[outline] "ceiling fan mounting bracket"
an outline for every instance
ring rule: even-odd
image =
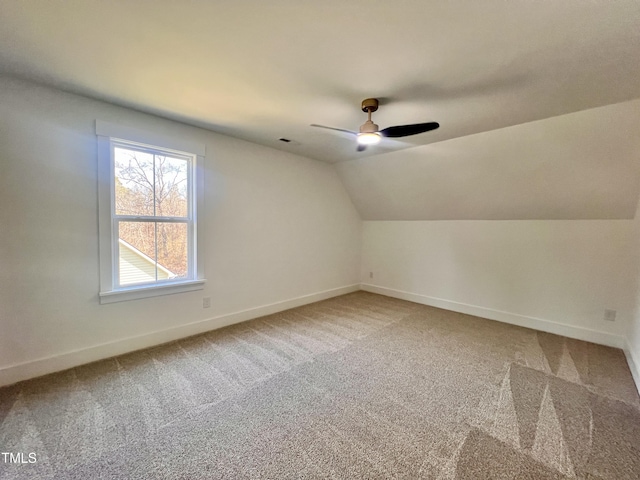
[[[378,110],[378,108],[379,104],[378,99],[373,98],[370,98],[363,100],[361,105],[362,111],[366,113],[370,112],[374,112]]]

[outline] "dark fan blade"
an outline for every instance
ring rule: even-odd
[[[427,123],[415,124],[387,127],[379,132],[382,136],[394,138],[409,136],[418,134],[437,129],[440,125],[436,122],[431,122]]]
[[[316,124],[312,124],[309,126],[327,129],[331,130],[338,131],[354,135],[357,135],[357,132],[352,131],[344,129],[337,128],[331,127]]]
[[[367,146],[365,145],[358,144],[357,149],[358,152],[361,152],[366,150]]]

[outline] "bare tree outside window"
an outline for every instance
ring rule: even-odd
[[[187,159],[127,148],[114,147],[115,171],[115,203],[116,215],[183,218],[184,222],[177,221],[171,222],[164,221],[150,222],[123,221],[119,223],[119,234],[120,238],[146,255],[179,278],[188,276],[188,229],[186,221],[189,205],[188,199],[189,191],[188,178],[189,164]]]

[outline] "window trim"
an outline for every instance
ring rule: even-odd
[[[98,148],[98,219],[100,274],[100,288],[98,296],[101,304],[179,293],[203,289],[206,281],[204,274],[204,259],[202,253],[204,242],[203,234],[204,230],[201,216],[204,194],[204,173],[203,166],[205,149],[204,145],[169,136],[156,134],[97,120],[96,129]],[[194,276],[187,279],[171,280],[147,284],[119,286],[115,277],[117,270],[117,240],[114,235],[115,191],[115,168],[113,150],[116,143],[131,144],[148,148],[165,150],[192,157],[190,191],[190,208],[189,217],[193,223],[192,243],[189,254],[190,265],[195,271]]]

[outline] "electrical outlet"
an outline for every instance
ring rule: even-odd
[[[209,297],[204,297],[203,300],[203,308],[210,308],[211,306],[211,298]]]
[[[604,312],[604,319],[605,321],[614,322],[616,318],[616,313],[618,313],[614,310],[609,309],[605,309]]]
[[[373,272],[369,272],[369,276],[372,280],[373,278]]]

